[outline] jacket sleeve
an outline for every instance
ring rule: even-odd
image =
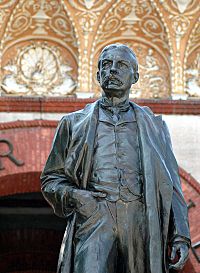
[[[73,207],[70,206],[69,200],[69,196],[74,186],[73,185],[68,177],[66,177],[64,170],[64,165],[65,159],[67,154],[70,141],[70,122],[67,117],[63,117],[60,122],[57,128],[53,141],[50,153],[43,171],[41,175],[41,189],[44,196],[48,203],[53,207],[55,214],[61,217],[67,217],[73,213]]]
[[[170,216],[169,237],[169,241],[173,242],[178,241],[184,241],[190,245],[190,235],[188,219],[188,212],[187,205],[184,198],[181,186],[178,167],[176,160],[173,153],[170,135],[167,126],[165,122],[163,122],[164,124],[164,131],[166,142],[166,164],[170,173],[173,183],[173,190],[171,210]]]

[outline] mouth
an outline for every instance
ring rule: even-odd
[[[104,81],[103,83],[103,87],[108,88],[109,88],[109,86],[113,85],[118,86],[122,86],[123,84],[121,80],[116,77],[112,75],[108,76],[107,76]]]

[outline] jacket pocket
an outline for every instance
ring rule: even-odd
[[[96,206],[92,208],[91,206],[91,202],[89,202],[79,208],[79,210],[77,214],[76,229],[76,237],[79,237],[85,233],[88,233],[90,229],[91,229],[96,226],[97,222],[100,218],[101,215],[100,210],[100,205],[97,201],[96,204]],[[84,214],[84,215],[82,214],[83,212]],[[87,213],[87,218],[86,216]],[[93,205],[93,202],[92,203]]]

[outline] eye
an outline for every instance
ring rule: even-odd
[[[119,68],[123,69],[127,69],[129,67],[128,64],[127,64],[123,62],[119,62],[118,65]]]
[[[112,62],[108,60],[104,60],[103,62],[102,60],[102,66],[103,68],[107,68],[111,66],[112,64]]]

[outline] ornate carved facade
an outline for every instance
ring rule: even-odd
[[[127,44],[136,52],[139,62],[140,80],[131,91],[131,98],[181,98],[200,97],[200,84],[199,80],[200,68],[200,8],[198,0],[100,0],[40,0],[3,0],[0,4],[0,63],[1,71],[0,78],[1,88],[0,95],[5,96],[67,96],[88,97],[99,96],[100,90],[96,80],[97,62],[98,56],[103,47],[111,43],[119,42]]]

